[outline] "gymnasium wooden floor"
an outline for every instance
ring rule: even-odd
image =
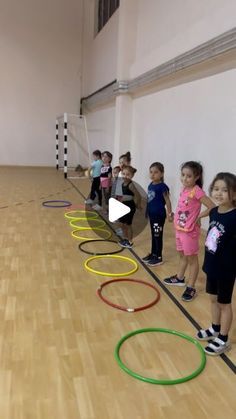
[[[138,328],[157,327],[174,329],[195,337],[194,320],[201,326],[208,326],[210,319],[208,300],[204,290],[204,275],[200,274],[197,287],[198,296],[192,303],[183,303],[180,298],[183,288],[168,288],[175,302],[153,278],[153,274],[161,280],[166,276],[176,272],[177,260],[174,245],[173,226],[166,224],[164,258],[166,263],[159,267],[147,269],[139,262],[139,270],[129,278],[142,279],[158,287],[161,294],[160,302],[148,310],[135,313],[128,313],[117,310],[103,303],[96,295],[96,289],[106,278],[85,271],[83,264],[88,256],[78,250],[79,241],[71,237],[71,228],[64,216],[65,210],[42,207],[42,201],[53,199],[69,200],[75,205],[82,204],[89,189],[88,180],[64,180],[63,174],[52,168],[28,168],[0,167],[0,204],[1,227],[0,234],[1,250],[0,259],[0,419],[128,419],[217,418],[234,419],[236,410],[235,385],[236,341],[235,310],[234,306],[234,324],[231,332],[232,350],[222,357],[208,358],[205,370],[196,378],[183,384],[168,386],[148,384],[133,378],[120,369],[114,358],[114,349],[121,336]],[[124,343],[121,352],[122,359],[135,371],[153,378],[177,378],[191,373],[199,363],[199,355],[194,345],[173,336],[156,333],[136,336]],[[143,305],[153,298],[153,291],[143,287],[126,284],[115,284],[106,289],[106,294],[113,302],[130,306]],[[135,259],[146,254],[149,249],[149,227],[136,239],[133,251],[126,250],[121,254]],[[93,267],[114,272],[130,269],[127,263],[105,260],[93,263]]]

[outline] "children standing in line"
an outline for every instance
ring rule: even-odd
[[[174,222],[176,233],[176,245],[180,258],[180,264],[178,273],[168,278],[164,279],[164,283],[168,285],[185,286],[185,279],[184,275],[188,266],[189,268],[189,279],[188,284],[182,296],[182,300],[187,301],[192,301],[196,294],[195,283],[196,282],[199,270],[198,255],[199,247],[200,225],[200,218],[207,216],[211,208],[215,206],[213,202],[207,197],[202,189],[203,181],[203,169],[200,163],[193,161],[188,161],[181,166],[181,180],[183,187],[178,202],[174,218]],[[205,205],[208,208],[200,214],[201,204]]]
[[[96,196],[97,193],[98,197],[98,202],[99,206],[101,206],[102,200],[102,195],[100,183],[100,179],[101,169],[103,162],[101,158],[101,152],[100,150],[96,150],[92,153],[93,159],[93,161],[89,170],[89,172],[92,171],[92,182],[90,195],[89,199],[87,199],[84,203],[92,205],[94,200]]]
[[[102,153],[102,158],[103,164],[101,168],[100,181],[102,193],[104,197],[105,203],[105,210],[107,213],[108,207],[108,202],[111,195],[112,177],[112,166],[111,168],[112,154],[108,151],[106,151]],[[97,210],[98,210],[102,209],[101,205],[96,206],[92,207]]]
[[[132,179],[137,170],[131,166],[124,166],[122,172],[123,179],[122,188],[122,195],[119,200],[124,204],[130,208],[130,212],[122,217],[118,221],[122,224],[123,236],[125,238],[118,243],[122,247],[131,248],[133,245],[132,241],[133,235],[132,225],[133,217],[135,213],[136,209],[141,207],[141,196],[137,189],[132,181]]]
[[[210,187],[210,194],[218,206],[210,210],[209,226],[205,246],[205,256],[203,265],[203,269],[207,276],[206,291],[210,295],[212,319],[212,324],[208,329],[199,331],[197,335],[198,339],[203,341],[214,340],[206,346],[205,351],[208,355],[219,355],[231,348],[228,335],[232,322],[232,308],[231,301],[236,275],[236,175],[225,172],[221,172],[216,175]]]
[[[169,190],[168,186],[164,182],[164,168],[163,164],[158,162],[154,162],[149,169],[149,173],[151,181],[148,187],[148,197],[146,213],[149,218],[150,222],[152,240],[151,251],[148,255],[141,259],[150,266],[155,266],[163,264],[162,256],[163,242],[163,231],[166,218],[166,207],[167,209],[167,216],[169,221],[173,221],[172,209],[170,200],[169,195]]]

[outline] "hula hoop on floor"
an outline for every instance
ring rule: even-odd
[[[94,211],[80,210],[71,210],[73,211],[69,211],[64,214],[65,218],[70,219],[79,220],[79,219],[83,220],[84,219],[89,220],[98,218],[98,214]],[[81,216],[81,214],[88,214],[89,216],[90,217],[85,216]],[[78,213],[78,215],[75,214]]]
[[[177,331],[163,328],[146,328],[144,329],[139,329],[129,333],[120,340],[116,346],[114,355],[116,360],[121,368],[127,373],[133,377],[142,381],[154,384],[170,385],[183,383],[190,380],[194,378],[202,372],[205,366],[206,362],[206,356],[202,347],[197,340],[189,336]],[[200,353],[200,364],[194,372],[184,377],[176,379],[155,379],[147,377],[141,376],[140,374],[136,373],[131,370],[121,361],[119,353],[121,347],[124,342],[129,338],[133,336],[142,333],[146,332],[156,332],[167,333],[175,335],[180,337],[194,344]]]
[[[51,208],[58,208],[69,207],[73,204],[69,201],[61,200],[51,200],[47,201],[44,201],[42,204],[43,206]],[[56,204],[58,203],[59,205]],[[57,205],[54,205],[55,204]]]
[[[136,261],[130,258],[118,255],[103,255],[105,256],[100,255],[98,256],[93,256],[89,258],[85,261],[84,265],[87,270],[91,272],[99,275],[106,276],[115,277],[128,276],[132,274],[138,270],[138,265]],[[90,267],[89,268],[89,263],[93,260],[97,259],[101,259],[102,258],[108,258],[112,259],[114,258],[127,261],[133,264],[134,268],[127,272],[117,273],[112,273],[100,271],[94,269]]]
[[[110,280],[103,283],[97,290],[97,295],[107,304],[113,307],[130,313],[139,311],[144,310],[151,307],[156,304],[159,300],[160,298],[160,294],[157,288],[151,284],[147,282],[141,280],[124,278],[119,278],[121,279]],[[103,288],[109,284],[113,283],[115,282],[129,282],[141,284],[145,285],[155,290],[156,294],[156,296],[154,300],[146,305],[135,308],[129,308],[115,304],[110,301],[103,296],[102,293]]]
[[[86,227],[82,229],[77,229],[72,231],[71,233],[72,237],[77,238],[75,239],[86,240],[91,240],[87,237],[81,236],[78,234],[77,236],[76,232],[83,232],[87,230],[92,231],[105,232],[107,235],[108,236],[103,239],[100,240],[109,239],[112,235],[113,234],[109,231],[108,230],[96,227],[92,228],[90,227]],[[90,239],[93,240],[93,238]]]
[[[81,230],[83,230],[87,228],[88,227],[78,225],[75,223],[80,223],[84,221],[87,221],[87,219],[83,220],[79,219],[72,219],[69,223],[71,227]],[[91,228],[91,223],[95,222],[95,226],[93,227],[99,228],[104,227],[106,224],[104,220],[95,218],[88,221],[91,221],[89,222]]]
[[[81,242],[78,246],[79,250],[87,254],[96,256],[99,255],[101,256],[110,255],[116,254],[121,252],[125,249],[121,247],[119,247],[118,250],[110,252],[92,252],[84,250],[83,247],[85,245],[88,243],[99,242],[105,241],[105,242],[118,244],[118,242],[114,240],[102,240],[97,239],[93,240],[88,240]]]
[[[80,210],[78,209],[84,210],[85,208],[86,207],[82,204],[79,204],[75,205],[71,205],[69,209],[71,210],[69,211],[76,210]],[[66,209],[65,211],[67,211]]]

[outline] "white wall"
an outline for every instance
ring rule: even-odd
[[[1,2],[0,9],[0,39],[1,61],[0,94],[0,164],[13,165],[55,165],[55,115],[65,112],[78,112],[80,101],[81,55],[81,0],[6,0]]]
[[[130,77],[132,78],[161,64],[199,45],[236,26],[236,0],[137,0],[138,13],[137,14],[137,34],[135,47],[136,51],[135,59],[130,69]]]
[[[83,36],[83,96],[87,96],[100,88],[116,79],[117,59],[118,27],[118,10],[114,13],[100,32],[96,34],[95,27],[96,0],[84,0],[84,16],[83,23],[84,27]]]
[[[115,119],[115,107],[113,106],[108,107],[90,113],[86,115],[87,122],[90,150],[91,154],[95,149],[100,149],[102,152],[106,150],[111,152],[113,155],[114,151],[114,141]],[[118,162],[113,161],[115,166]]]

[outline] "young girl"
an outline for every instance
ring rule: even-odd
[[[217,355],[221,354],[230,348],[230,343],[228,339],[228,335],[232,322],[232,310],[231,301],[236,275],[236,175],[229,173],[218,173],[214,179],[210,187],[210,194],[218,206],[214,208],[210,211],[210,221],[205,246],[205,255],[203,269],[207,276],[206,291],[210,295],[212,319],[212,324],[208,329],[199,331],[196,337],[200,340],[214,340],[206,346],[205,351],[208,355]]]
[[[180,257],[180,264],[178,274],[165,279],[164,278],[164,283],[168,285],[185,286],[185,280],[184,275],[188,266],[189,268],[189,279],[188,284],[182,296],[182,300],[187,301],[192,301],[196,294],[195,283],[196,282],[199,270],[198,255],[199,247],[200,225],[200,218],[207,216],[211,208],[215,206],[213,202],[207,197],[202,189],[203,181],[203,169],[200,163],[193,161],[188,161],[181,166],[181,181],[183,185],[183,189],[180,194],[174,218],[174,223],[176,231],[176,247]],[[200,214],[201,204],[205,205],[208,208]]]
[[[169,190],[168,186],[164,182],[164,167],[162,163],[156,162],[150,166],[149,171],[151,182],[148,187],[148,198],[146,213],[149,218],[150,222],[152,240],[151,253],[141,259],[146,263],[151,266],[155,266],[159,265],[163,263],[162,259],[163,239],[163,231],[166,218],[166,207],[167,209],[167,216],[169,221],[172,221],[172,209],[170,200],[169,195]]]
[[[108,207],[108,202],[111,195],[112,177],[112,166],[111,168],[112,154],[108,151],[106,151],[102,153],[102,159],[103,163],[101,167],[100,182],[102,193],[104,197],[105,201],[105,211],[107,211]],[[98,210],[102,209],[101,204],[93,206],[94,210]]]
[[[119,163],[121,172],[125,165],[126,166],[130,166],[131,164],[131,154],[129,151],[119,157]]]
[[[131,166],[125,166],[122,171],[123,178],[122,189],[122,195],[119,200],[129,207],[131,211],[127,214],[122,217],[118,220],[122,225],[123,235],[124,239],[119,242],[119,245],[122,247],[130,248],[133,246],[132,239],[133,238],[132,223],[133,217],[137,208],[140,208],[141,204],[141,196],[140,194],[134,185],[131,179],[132,179],[137,170]]]
[[[98,198],[98,202],[99,206],[101,206],[102,200],[102,194],[101,190],[100,181],[101,168],[103,163],[101,159],[101,152],[100,150],[96,150],[92,153],[93,159],[93,161],[89,170],[89,173],[92,172],[92,182],[90,195],[89,199],[87,199],[84,203],[92,205],[97,193]]]
[[[118,178],[116,184],[115,195],[119,197],[123,196],[122,195],[122,184],[123,182],[122,177],[123,177],[122,173],[122,169],[127,166],[130,166],[131,164],[131,154],[129,151],[119,157],[119,164],[120,170],[118,176]]]

